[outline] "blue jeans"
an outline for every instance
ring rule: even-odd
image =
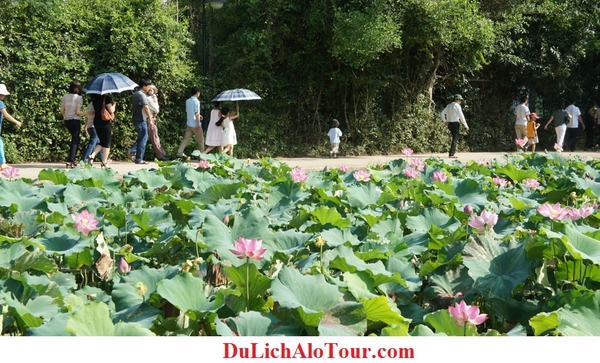
[[[6,162],[4,151],[4,146],[2,138],[0,136],[0,164],[5,164]]]
[[[135,162],[137,163],[143,161],[146,147],[148,139],[148,129],[146,121],[133,121],[134,127],[138,135],[136,142],[134,144],[129,150],[130,153],[135,155]]]
[[[99,142],[100,141],[97,134],[95,127],[91,127],[86,129],[90,138],[84,154],[83,157],[84,162],[87,162],[88,158],[91,154],[96,146]],[[103,152],[101,151],[97,154],[101,161],[103,158]]]

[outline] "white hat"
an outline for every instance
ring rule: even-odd
[[[4,95],[8,95],[10,94],[7,89],[5,85],[4,84],[0,84],[0,94]]]

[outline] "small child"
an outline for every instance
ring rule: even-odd
[[[541,124],[535,121],[540,118],[539,117],[536,113],[531,113],[527,125],[527,130],[528,146],[531,146],[531,151],[535,153],[535,146],[539,141],[537,131]]]
[[[239,117],[239,104],[236,107],[236,112],[230,111],[228,108],[224,107],[221,110],[221,118],[217,121],[216,125],[223,128],[222,143],[222,152],[227,153],[233,158],[233,151],[234,147],[237,143],[237,137],[233,122],[233,120]]]
[[[332,126],[328,132],[327,136],[328,135],[330,139],[331,149],[329,153],[329,157],[332,158],[337,158],[337,154],[339,149],[340,139],[342,135],[341,131],[338,127],[340,122],[336,119],[332,119]]]

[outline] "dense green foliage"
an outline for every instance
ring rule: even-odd
[[[600,193],[600,161],[549,153],[520,153],[489,161],[462,163],[436,158],[425,160],[409,157],[355,171],[341,167],[310,173],[267,158],[251,164],[223,155],[205,155],[199,164],[161,163],[157,169],[135,171],[119,177],[113,170],[87,167],[65,171],[46,169],[35,180],[5,176],[0,181],[0,335],[101,335],[278,336],[535,335],[600,336],[600,213],[597,206]],[[461,301],[477,307],[488,319],[459,328],[447,307]],[[247,239],[253,241],[245,251],[240,247]]]
[[[327,147],[326,133],[332,117],[341,120],[343,153],[398,153],[399,145],[410,146],[417,151],[442,151],[447,149],[448,133],[439,120],[439,112],[455,92],[465,96],[464,110],[472,131],[462,139],[460,148],[481,151],[512,150],[514,137],[512,108],[517,97],[525,92],[531,96],[531,108],[546,118],[559,100],[574,97],[583,111],[590,99],[598,97],[600,45],[596,36],[600,30],[600,6],[597,1],[537,0],[375,0],[230,0],[218,12],[206,4],[207,34],[207,79],[202,80],[202,0],[120,0],[16,1],[0,0],[0,79],[14,92],[7,101],[9,111],[26,121],[22,132],[16,133],[12,125],[5,128],[8,159],[62,159],[66,152],[68,135],[60,120],[58,101],[73,77],[85,80],[102,71],[119,71],[136,80],[144,76],[153,79],[161,90],[162,122],[159,127],[164,146],[172,154],[181,138],[183,123],[183,103],[190,85],[202,85],[205,106],[220,90],[247,87],[263,97],[263,101],[242,103],[242,116],[236,124],[240,141],[236,152],[239,157],[270,155],[322,155]],[[118,157],[133,140],[133,129],[128,121],[128,94],[119,96],[119,119],[115,132],[115,149]],[[541,148],[553,146],[553,130],[541,133]]]

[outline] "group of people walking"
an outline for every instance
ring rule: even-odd
[[[61,103],[61,112],[67,129],[71,135],[71,141],[66,166],[72,168],[78,165],[76,159],[81,140],[81,125],[83,117],[87,117],[83,133],[89,135],[89,141],[82,158],[86,163],[93,165],[97,155],[103,168],[111,162],[109,157],[112,133],[112,122],[117,103],[108,95],[91,94],[91,101],[83,111],[82,85],[74,80],[69,87],[69,93],[63,96]],[[198,87],[191,87],[191,97],[186,102],[186,130],[176,156],[181,159],[185,157],[184,151],[192,137],[195,136],[199,151],[207,153],[216,148],[221,152],[225,152],[233,157],[233,147],[238,143],[233,122],[239,115],[239,105],[235,113],[224,107],[221,110],[220,103],[215,101],[207,131],[206,145],[209,147],[205,150],[205,146],[202,124],[203,117],[200,113],[200,103],[199,99],[201,92]],[[131,101],[132,122],[137,134],[136,142],[126,151],[128,155],[135,164],[149,164],[144,158],[148,139],[151,143],[157,159],[161,161],[169,161],[164,149],[161,144],[157,124],[157,115],[161,112],[157,97],[158,90],[149,79],[142,79],[139,83],[139,89],[132,94]],[[0,94],[0,112],[4,109],[1,100],[4,96]],[[4,165],[3,154],[0,149],[0,161]],[[7,114],[6,118],[21,125]],[[112,118],[105,115],[103,113],[113,114]],[[2,118],[0,113],[0,126]],[[0,93],[2,88],[0,84]]]
[[[600,149],[600,135],[595,143],[596,131],[600,129],[600,107],[596,102],[592,102],[584,113],[575,105],[576,101],[572,98],[566,108],[564,103],[559,103],[547,122],[544,126],[545,131],[552,122],[556,133],[555,151],[561,152],[564,150],[575,151],[577,142],[580,132],[580,127],[586,134],[584,150]],[[539,141],[537,130],[541,126],[538,122],[539,117],[535,112],[531,112],[528,106],[529,100],[527,96],[522,96],[519,100],[519,105],[514,108],[516,140],[520,140],[517,144],[517,150],[526,150],[530,147],[534,153],[535,146]],[[448,104],[441,113],[442,120],[449,130],[452,138],[449,154],[449,158],[455,158],[456,148],[459,136],[460,123],[469,131],[469,127],[462,111],[461,104],[464,99],[459,93],[453,96],[454,101]]]

